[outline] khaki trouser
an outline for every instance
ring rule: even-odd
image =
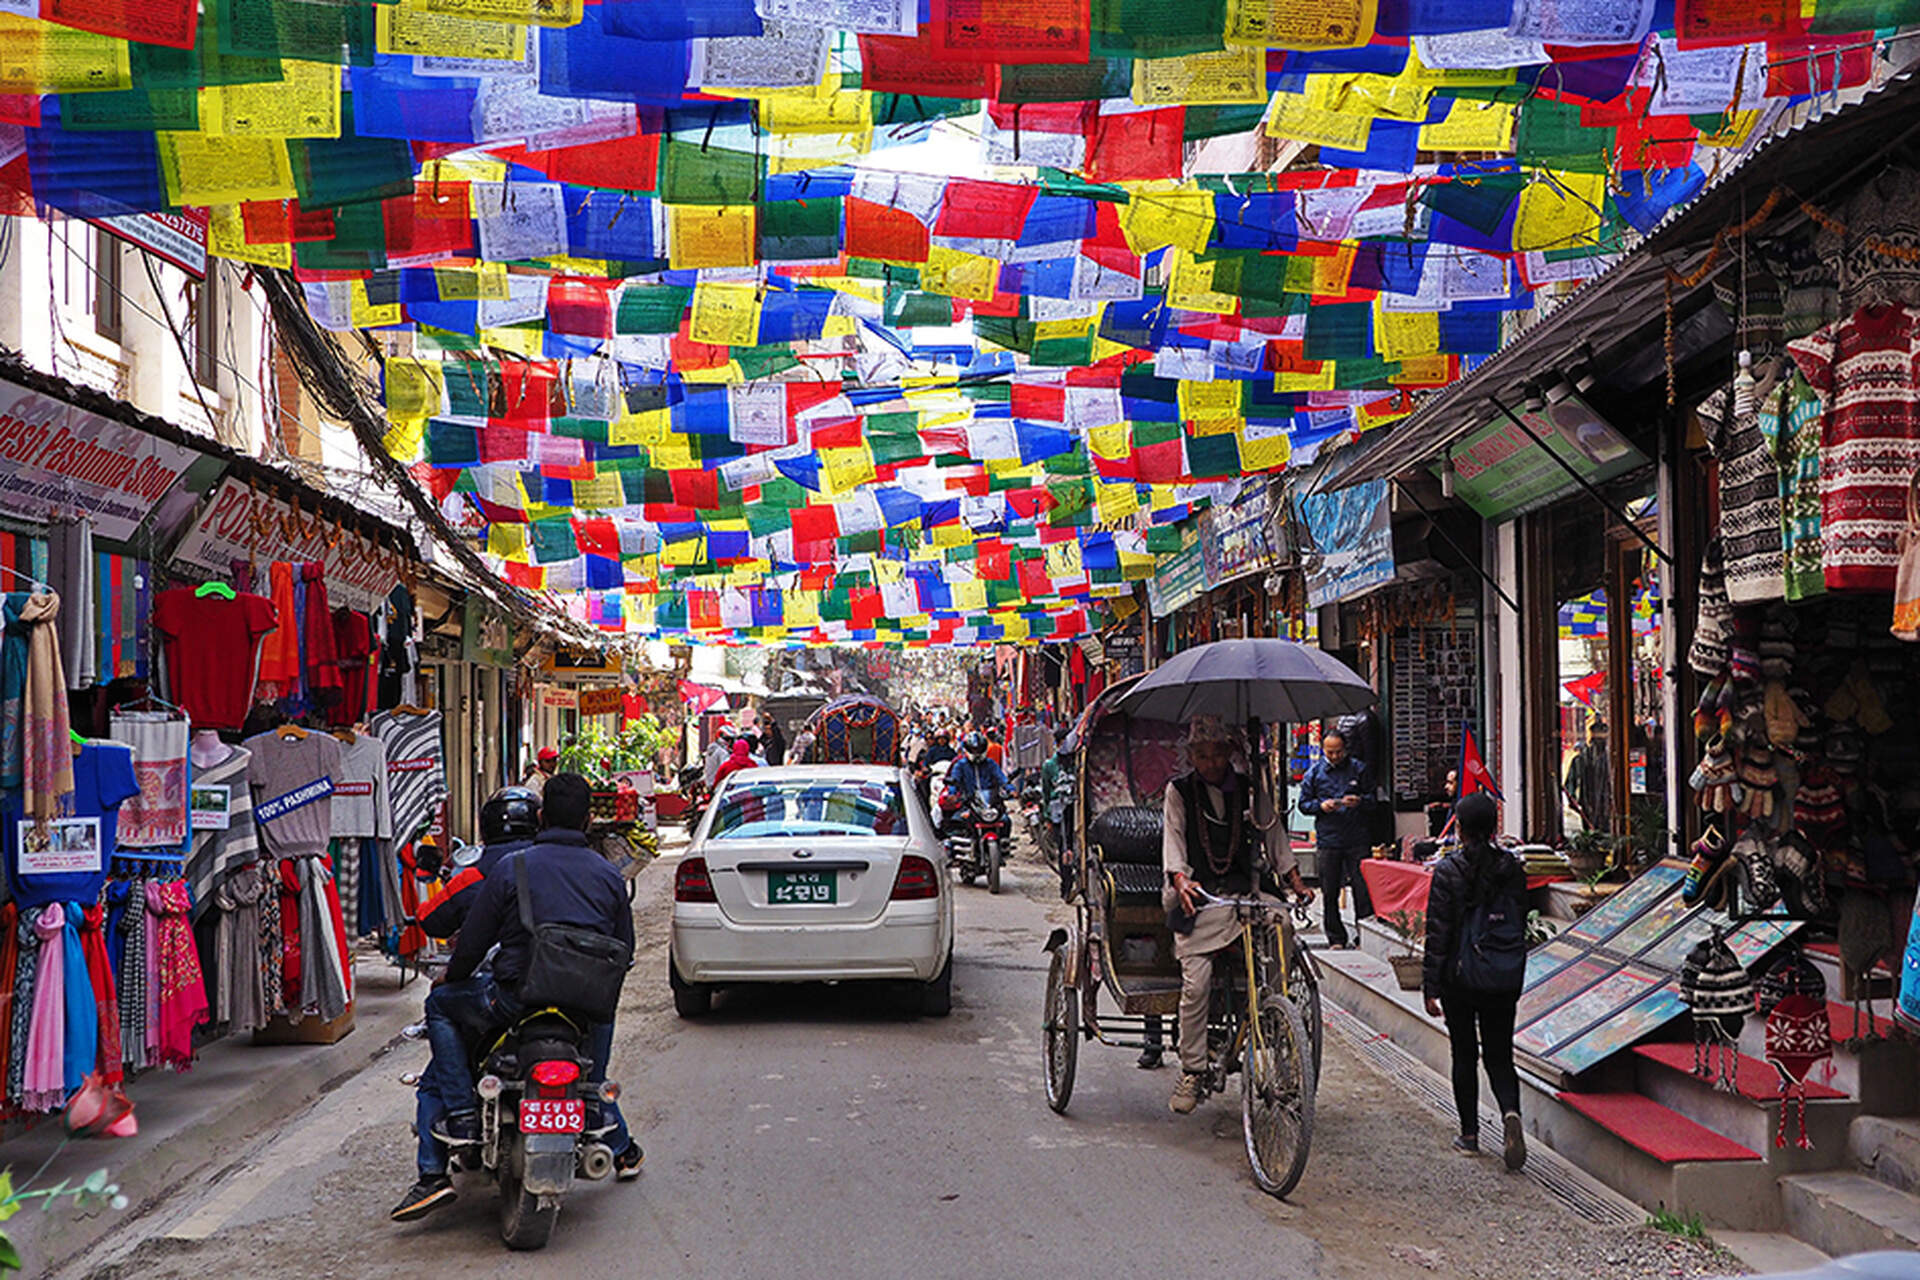
[[[1215,962],[1243,963],[1237,947],[1241,926],[1232,907],[1215,906],[1201,909],[1191,934],[1175,935],[1174,952],[1181,966],[1182,982],[1179,1009],[1178,1055],[1183,1073],[1203,1074],[1207,1065],[1207,1029],[1210,997]]]

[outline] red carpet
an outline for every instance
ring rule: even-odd
[[[1692,1121],[1674,1111],[1636,1093],[1576,1093],[1563,1091],[1555,1095],[1564,1103],[1638,1149],[1667,1164],[1690,1161],[1760,1160],[1759,1154]]]
[[[1740,1096],[1758,1102],[1771,1102],[1780,1100],[1779,1074],[1776,1069],[1764,1061],[1740,1054],[1737,1064],[1736,1088]],[[1692,1074],[1695,1057],[1692,1043],[1644,1043],[1633,1048],[1635,1054],[1680,1072]],[[1805,1095],[1810,1099],[1840,1099],[1848,1096],[1843,1092],[1809,1080]]]

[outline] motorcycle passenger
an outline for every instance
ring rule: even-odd
[[[497,792],[485,802],[480,813],[480,830],[483,846],[477,861],[460,869],[420,907],[418,920],[427,933],[434,938],[450,938],[458,933],[477,898],[479,888],[495,866],[508,855],[529,848],[542,823],[540,797],[529,787],[509,786]]]
[[[1175,952],[1182,974],[1177,1051],[1183,1073],[1170,1098],[1170,1109],[1177,1114],[1190,1114],[1199,1103],[1207,1060],[1207,1027],[1215,955],[1235,942],[1240,931],[1235,912],[1224,906],[1205,906],[1200,892],[1216,896],[1248,895],[1260,890],[1263,838],[1252,810],[1252,779],[1232,768],[1233,737],[1219,716],[1201,714],[1191,724],[1186,743],[1192,770],[1168,781],[1163,802],[1163,864],[1169,883],[1163,895],[1175,933]],[[1303,898],[1310,895],[1290,852],[1284,848],[1275,871],[1285,878],[1293,893]]]
[[[984,792],[995,797],[997,803],[1004,804],[1010,792],[1010,784],[999,764],[990,757],[988,740],[984,734],[976,730],[967,734],[961,741],[962,756],[952,764],[946,776],[945,792],[956,801],[955,812],[963,811],[970,806],[976,794]]]
[[[464,1144],[478,1139],[478,1099],[470,1066],[469,1042],[511,1025],[527,1012],[515,997],[533,942],[520,917],[515,869],[519,860],[527,861],[534,919],[598,931],[633,946],[633,916],[622,876],[587,843],[591,788],[581,774],[557,773],[545,786],[544,826],[528,849],[501,859],[478,889],[445,975],[425,1001],[431,1058],[417,1093],[418,1181],[389,1216],[398,1222],[417,1219],[455,1197],[447,1171],[447,1143]],[[642,1155],[615,1103],[606,1102],[601,1114],[613,1127],[606,1144],[616,1152],[616,1171],[623,1182],[638,1176]],[[611,1048],[613,1024],[596,1024],[583,1047],[591,1060],[587,1080],[603,1081]],[[481,962],[497,944],[490,970],[480,970]]]

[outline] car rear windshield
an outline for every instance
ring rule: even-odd
[[[743,839],[791,836],[899,837],[908,833],[901,788],[895,782],[816,779],[741,779],[727,787],[716,810],[707,839]]]

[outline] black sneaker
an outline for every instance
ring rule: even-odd
[[[1460,1135],[1455,1138],[1452,1145],[1454,1150],[1461,1153],[1471,1155],[1478,1154],[1480,1149],[1477,1135]]]
[[[475,1144],[480,1141],[480,1126],[478,1112],[464,1111],[446,1114],[433,1131],[433,1137],[450,1147],[455,1147]]]
[[[619,1181],[632,1181],[640,1176],[644,1160],[644,1152],[638,1141],[634,1140],[629,1143],[628,1147],[615,1158],[615,1173]]]
[[[415,1221],[456,1197],[450,1177],[442,1175],[423,1175],[390,1213],[390,1218],[397,1222]]]
[[[1142,1070],[1154,1070],[1163,1067],[1163,1050],[1150,1048],[1142,1051],[1136,1060],[1136,1067]]]

